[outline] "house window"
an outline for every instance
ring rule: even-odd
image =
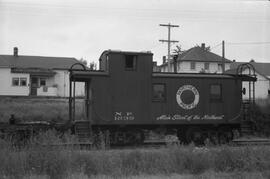
[[[210,101],[221,101],[222,99],[222,88],[221,84],[211,84],[210,87]]]
[[[44,78],[40,78],[40,86],[46,86],[46,79]]]
[[[20,86],[27,86],[27,78],[20,78]]]
[[[15,86],[19,86],[19,78],[12,78],[12,85]]]
[[[207,70],[209,70],[209,63],[207,61],[204,65],[204,69]]]
[[[196,68],[196,63],[195,62],[191,62],[190,64],[190,68],[191,70],[195,70]]]
[[[126,55],[125,58],[125,69],[128,70],[136,70],[136,66],[137,56],[133,55]]]
[[[165,84],[153,84],[152,91],[152,101],[160,102],[164,102],[166,99],[166,95]]]
[[[218,64],[218,71],[222,71],[222,64]]]

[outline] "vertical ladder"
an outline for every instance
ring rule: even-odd
[[[243,100],[242,104],[243,116],[241,123],[241,134],[245,136],[246,135],[251,135],[253,134],[252,121],[251,104],[249,100]]]

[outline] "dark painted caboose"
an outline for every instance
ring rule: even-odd
[[[242,80],[253,81],[256,79],[243,75],[211,74],[203,73],[199,74],[177,73],[152,73],[152,53],[144,52],[132,52],[112,51],[108,51],[104,51],[100,58],[100,71],[75,70],[71,71],[71,81],[82,81],[86,82],[86,119],[90,124],[93,130],[109,131],[111,139],[111,143],[129,143],[144,142],[154,140],[158,140],[169,135],[176,135],[183,142],[197,141],[201,142],[208,139],[215,143],[222,142],[232,139],[234,131],[240,130],[240,126],[243,118],[242,95]],[[72,110],[71,117],[74,116],[74,110]]]

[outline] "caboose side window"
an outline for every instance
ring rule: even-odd
[[[157,102],[164,102],[166,99],[166,95],[165,84],[153,84],[152,89],[152,101]]]
[[[134,55],[126,55],[125,58],[125,69],[128,70],[136,70],[136,65],[137,57]]]
[[[210,101],[222,101],[222,88],[221,84],[211,84],[210,87]]]

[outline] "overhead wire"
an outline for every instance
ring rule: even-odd
[[[226,44],[231,45],[257,45],[270,44],[270,42],[226,42]]]
[[[211,51],[212,50],[216,48],[222,44],[223,43],[219,43],[217,44],[212,47],[210,46]]]
[[[85,12],[90,12],[87,10],[92,9],[96,10],[100,9],[117,11],[125,12],[136,11],[144,11],[149,13],[149,11],[156,12],[160,14],[172,13],[175,15],[181,15],[185,16],[181,18],[190,20],[211,21],[212,23],[213,19],[209,19],[209,17],[207,17],[201,16],[207,14],[212,15],[218,13],[220,14],[222,12],[215,10],[208,11],[200,10],[185,10],[171,9],[149,8],[139,8],[121,7],[117,7],[95,6],[88,6],[90,5],[83,6],[79,6],[77,5],[73,6],[66,4],[60,4],[36,3],[32,3],[4,2],[5,3],[4,5],[10,6],[25,7],[29,8],[34,7],[40,8],[44,8],[47,10],[42,15],[51,13],[47,9],[61,9],[72,10],[72,13],[63,14],[65,16],[68,14],[68,16],[73,16],[84,15]],[[153,16],[145,17],[147,16],[138,16],[137,13],[132,16],[128,15],[129,17],[143,20],[152,19],[166,19],[170,17],[163,16],[159,17]],[[228,10],[230,11],[223,10],[222,13],[227,14],[240,13]],[[219,20],[232,21],[233,19],[229,18],[219,17]],[[241,12],[241,15],[245,14],[249,15],[251,13],[247,12]],[[242,20],[249,20],[250,22],[250,18],[244,17],[243,16]],[[260,19],[256,18],[256,21],[265,21],[265,19]],[[18,11],[12,11],[12,13],[18,13]],[[25,13],[29,14],[29,11],[25,11]],[[24,14],[24,12],[20,12],[20,14]],[[36,14],[40,13],[41,12],[36,12]],[[103,11],[107,13],[109,12],[105,11]]]

